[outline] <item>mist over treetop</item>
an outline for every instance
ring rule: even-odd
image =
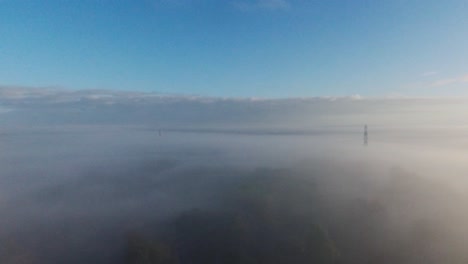
[[[448,259],[464,262],[466,258],[463,241],[468,233],[464,206],[468,200],[466,174],[468,170],[464,116],[466,106],[463,100],[416,99],[310,98],[270,100],[191,97],[103,91],[74,91],[51,89],[11,88],[2,90],[1,102],[0,203],[1,220],[0,243],[7,245],[0,250],[0,259],[2,263],[112,263],[220,263],[311,263],[452,263]],[[364,145],[365,125],[368,133],[368,144]]]

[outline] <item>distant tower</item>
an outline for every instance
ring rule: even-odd
[[[160,128],[158,131],[158,135],[161,136],[162,136],[162,133]]]
[[[365,125],[364,128],[363,143],[366,147],[368,144],[368,132],[367,125]]]

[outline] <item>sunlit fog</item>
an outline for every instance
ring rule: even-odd
[[[4,87],[2,93],[0,175],[0,238],[2,263],[400,263],[463,263],[468,261],[464,240],[468,235],[466,204],[468,200],[467,126],[463,119],[467,106],[463,100],[447,99],[407,99],[323,98],[266,100],[171,96],[146,93],[115,93],[102,91],[74,92],[58,90],[35,90]],[[368,126],[368,145],[364,144],[364,125]]]

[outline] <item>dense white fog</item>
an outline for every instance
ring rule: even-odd
[[[468,101],[458,99],[362,98],[356,96],[347,98],[247,99],[212,98],[136,93],[2,87],[0,91],[0,241],[4,246],[0,251],[1,263],[125,263],[125,237],[128,232],[142,233],[150,239],[165,231],[164,225],[180,214],[194,209],[213,210],[231,206],[223,200],[224,195],[239,179],[248,182],[250,177],[273,174],[293,183],[298,179],[313,183],[313,201],[300,200],[291,208],[302,208],[307,215],[311,207],[318,208],[314,218],[326,231],[340,253],[338,263],[466,263],[468,259],[465,242],[468,232],[466,205],[468,201],[468,120]],[[363,146],[364,124],[369,126],[369,145]],[[180,263],[190,263],[180,256]]]

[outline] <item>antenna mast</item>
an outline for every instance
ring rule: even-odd
[[[364,127],[364,134],[363,139],[364,141],[363,143],[366,147],[368,144],[368,132],[367,123]]]

